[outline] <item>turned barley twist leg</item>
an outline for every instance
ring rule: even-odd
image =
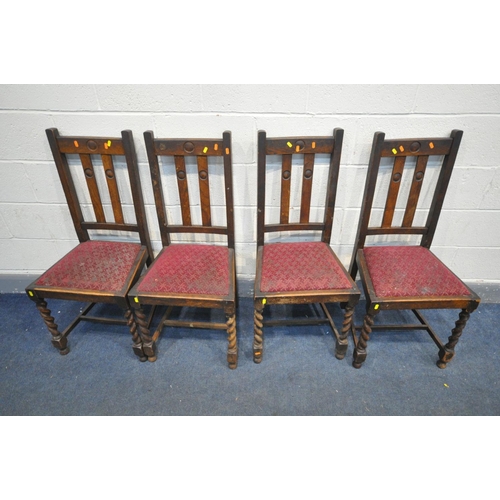
[[[373,311],[369,311],[365,316],[362,329],[356,346],[354,351],[353,358],[353,364],[352,362],[354,368],[360,368],[365,360],[367,355],[366,348],[370,337],[369,336],[372,331],[372,327],[374,323],[374,317],[377,313]]]
[[[127,324],[131,333],[133,342],[133,349],[134,353],[138,356],[141,362],[147,361],[148,357],[144,353],[143,347],[142,340],[137,330],[137,326],[132,310],[128,309],[125,313],[125,317],[127,321]]]
[[[339,337],[336,342],[335,355],[337,359],[344,359],[348,346],[348,335],[352,324],[353,318],[354,308],[350,306],[346,305],[342,327]]]
[[[255,301],[254,312],[254,331],[253,354],[254,358],[253,359],[255,363],[259,363],[262,361],[263,347],[263,312],[264,306],[261,302]]]
[[[470,316],[466,309],[463,309],[459,315],[459,319],[456,321],[454,330],[452,328],[452,335],[448,339],[448,343],[440,350],[439,355],[440,359],[436,363],[439,368],[444,369],[454,356],[455,352],[454,351],[455,347],[458,342],[461,335]]]
[[[51,341],[54,347],[58,348],[61,355],[65,355],[69,353],[69,348],[67,344],[67,338],[60,333],[54,319],[51,315],[51,311],[48,309],[46,300],[41,299],[36,302],[36,306],[40,313],[42,318],[46,325],[52,336],[52,340]]]
[[[140,336],[142,340],[142,347],[144,355],[147,356],[148,361],[153,362],[157,360],[156,351],[156,344],[151,337],[150,333],[146,319],[146,316],[141,308],[135,309],[135,314],[137,325],[139,329]]]
[[[228,314],[226,323],[227,327],[228,343],[227,358],[228,364],[230,369],[236,369],[238,360],[237,336],[236,333],[236,319],[235,314]]]

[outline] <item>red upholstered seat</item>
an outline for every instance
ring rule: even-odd
[[[264,245],[260,292],[275,292],[342,289],[351,289],[351,284],[344,271],[333,255],[328,245],[322,242],[296,242],[292,243],[276,243]]]
[[[378,246],[374,247],[364,247],[364,253],[366,262],[376,295],[382,297],[459,296],[470,295],[469,291],[461,281],[428,249],[420,246]]]
[[[176,244],[165,247],[162,253],[158,256],[137,288],[138,293],[156,293],[189,294],[227,296],[229,292],[229,249],[224,246],[181,244]]]
[[[136,258],[141,250],[141,244],[104,241],[88,241],[78,245],[48,270],[35,282],[34,286],[97,291],[104,292],[117,292],[122,290]]]

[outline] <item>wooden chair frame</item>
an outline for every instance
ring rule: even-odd
[[[265,131],[258,131],[258,204],[257,227],[257,260],[254,293],[254,332],[253,355],[254,362],[261,363],[263,354],[263,327],[279,325],[310,325],[329,324],[336,338],[335,356],[339,359],[344,358],[348,345],[348,337],[355,305],[360,299],[360,292],[343,267],[333,250],[329,247],[333,224],[336,194],[343,138],[343,130],[338,128],[333,131],[333,136],[321,137],[296,137],[268,138]],[[265,233],[283,231],[321,231],[321,242],[326,243],[331,254],[340,266],[351,284],[351,289],[329,290],[317,290],[294,292],[262,292],[260,288],[265,240]],[[282,167],[280,213],[280,224],[265,224],[266,163],[267,155],[282,155]],[[330,155],[328,184],[325,203],[324,220],[318,223],[309,222],[310,207],[315,155],[321,153]],[[325,317],[291,320],[264,320],[263,312],[266,304],[315,304],[320,304]],[[292,171],[292,155],[304,155],[304,165],[302,183],[300,219],[298,223],[289,222],[290,202],[290,190]],[[339,334],[326,304],[335,302],[341,303],[345,311],[343,324]]]
[[[357,234],[350,269],[351,278],[355,279],[359,270],[366,298],[366,314],[362,326],[351,325],[355,346],[353,364],[354,368],[360,368],[367,357],[367,344],[372,329],[391,330],[420,329],[427,331],[439,349],[438,368],[445,368],[454,356],[454,349],[470,315],[479,306],[480,298],[464,284],[470,294],[454,297],[446,296],[390,298],[377,296],[367,266],[364,250],[367,237],[377,235],[422,235],[420,246],[430,249],[462,137],[463,131],[453,130],[450,137],[403,139],[385,139],[385,134],[379,131],[374,134]],[[414,226],[413,221],[429,155],[444,156],[425,226]],[[394,157],[394,163],[381,226],[372,228],[369,224],[381,159],[385,157]],[[447,343],[442,342],[418,309],[444,309],[457,308],[461,310],[458,320]],[[392,222],[406,158],[416,156],[416,163],[407,203],[401,226],[393,226]],[[419,323],[392,325],[374,325],[374,318],[381,310],[412,310]],[[361,330],[359,338],[356,334],[356,330]]]
[[[229,291],[227,296],[167,293],[146,293],[139,290],[144,277],[130,290],[129,296],[134,307],[138,326],[149,361],[155,361],[157,357],[157,349],[156,342],[165,326],[194,328],[199,329],[221,329],[226,330],[228,337],[227,359],[229,367],[234,370],[237,366],[238,354],[236,331],[236,314],[237,300],[235,258],[233,184],[232,177],[232,155],[231,132],[225,131],[220,139],[173,139],[155,138],[152,131],[145,131],[144,136],[149,163],[155,201],[163,248],[157,258],[171,245],[171,235],[177,233],[226,235],[229,252]],[[178,191],[181,204],[182,224],[176,225],[168,223],[165,209],[166,205],[163,193],[159,160],[160,155],[174,157]],[[223,157],[226,216],[226,226],[216,226],[212,224],[209,179],[209,157]],[[227,323],[175,320],[169,318],[174,306],[224,309]],[[202,225],[193,225],[191,217],[191,209],[185,163],[185,157],[197,157]],[[166,311],[152,336],[146,323],[142,305],[167,305]]]
[[[129,129],[122,131],[120,137],[61,136],[56,128],[46,129],[47,136],[75,229],[80,244],[91,240],[89,230],[106,230],[138,233],[141,245],[140,250],[121,290],[113,293],[54,286],[40,286],[36,280],[25,288],[29,298],[33,300],[52,336],[52,343],[63,356],[69,352],[67,338],[69,334],[82,320],[110,324],[127,324],[132,335],[134,352],[143,362],[147,359],[143,351],[141,338],[137,331],[127,295],[131,287],[137,280],[144,267],[152,261],[153,255],[145,214],[141,184],[132,133]],[[67,159],[68,154],[79,155],[84,172],[95,216],[95,221],[86,221],[83,215],[77,192]],[[125,223],[123,213],[113,159],[116,155],[125,157],[136,219],[136,224]],[[46,298],[91,302],[61,333],[47,306]],[[107,222],[92,162],[91,155],[100,155],[109,191],[115,222]],[[116,304],[125,310],[125,319],[90,316],[89,312],[98,303]]]

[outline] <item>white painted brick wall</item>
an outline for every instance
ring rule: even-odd
[[[133,130],[139,160],[148,220],[155,251],[161,246],[143,138],[144,130],[153,130],[158,137],[219,137],[225,129],[232,131],[235,196],[237,271],[241,279],[253,279],[255,264],[257,131],[264,128],[269,136],[328,135],[338,126],[345,131],[332,244],[344,264],[349,265],[356,230],[373,133],[380,130],[389,138],[447,136],[455,127],[465,131],[432,249],[464,280],[472,282],[500,282],[500,85],[191,85],[0,85],[0,274],[35,275],[41,273],[78,243],[45,135],[45,128],[57,127],[62,135],[96,135],[119,136],[122,129]],[[279,182],[278,176],[268,191],[269,218],[278,214]],[[324,190],[315,186],[313,218],[324,197]],[[220,196],[213,197],[214,217],[224,217]],[[291,199],[292,217],[297,217],[300,202],[296,195]],[[315,179],[325,180],[326,167],[321,165],[315,171]],[[430,200],[423,185],[422,206],[429,206]],[[433,168],[429,165],[426,183],[435,178]],[[180,210],[177,204],[170,211],[172,217],[179,217]],[[384,197],[379,195],[375,201],[377,207],[384,207]],[[174,198],[176,193],[167,189],[167,196]],[[131,207],[127,206],[124,213],[131,213]],[[81,195],[89,202],[87,193]]]

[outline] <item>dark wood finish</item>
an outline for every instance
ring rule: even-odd
[[[148,131],[144,133],[144,137],[150,170],[153,187],[155,185],[160,185],[162,180],[158,158],[157,156],[153,133]],[[163,246],[166,246],[170,244],[170,235],[166,225],[167,218],[165,208],[165,202],[162,189],[154,189],[153,192],[157,214],[158,218],[160,222],[159,227]]]
[[[121,155],[125,155],[122,139],[115,137],[103,138],[105,137],[83,137],[79,136],[69,137],[68,136],[62,137],[57,134],[56,129],[48,129],[56,132],[58,149],[62,155],[70,154]]]
[[[223,133],[223,138],[222,142],[223,150],[224,179],[226,206],[226,215],[227,237],[228,247],[234,251],[235,246],[234,223],[234,200],[233,187],[232,164],[232,146],[231,133],[227,131]],[[234,284],[236,287],[236,280],[234,277]]]
[[[468,294],[457,296],[377,297],[366,262],[364,251],[367,237],[377,235],[422,235],[420,245],[426,248],[430,248],[462,137],[462,130],[453,130],[449,138],[397,139],[386,140],[384,133],[378,131],[374,134],[358,228],[349,272],[352,279],[356,278],[359,273],[367,301],[367,310],[362,327],[352,326],[355,347],[353,364],[354,368],[360,368],[366,358],[368,340],[373,329],[401,330],[410,329],[422,329],[427,331],[439,349],[438,367],[444,368],[454,355],[454,349],[470,313],[478,307],[481,299],[467,286]],[[431,155],[443,157],[439,175],[428,214],[425,226],[412,226],[427,166],[428,160]],[[381,158],[392,156],[395,160],[381,227],[370,227],[370,218]],[[447,344],[443,343],[420,313],[419,309],[447,309],[454,308],[463,310]],[[393,216],[399,191],[400,182],[404,172],[405,160],[409,155],[417,157],[411,185],[401,226],[393,226]],[[375,316],[382,310],[412,310],[420,323],[414,324],[392,325],[374,325]],[[356,337],[356,330],[360,330],[360,336]]]
[[[266,153],[267,139],[265,131],[258,131],[258,179],[257,191],[258,189],[257,204],[257,244],[258,248],[264,245],[265,221],[265,203],[266,181]]]
[[[142,308],[135,306],[135,318],[142,341],[142,345],[144,356],[151,362],[156,361],[157,357],[157,349],[156,344],[150,334],[149,327],[148,322],[147,324],[146,316]]]
[[[168,225],[168,233],[189,233],[212,234],[216,234],[227,235],[227,228],[220,226],[209,226],[187,225]]]
[[[187,179],[187,175],[184,157],[176,155],[174,158],[177,177],[178,190],[180,198],[182,217],[182,221],[183,225],[191,226],[191,210],[188,187]]]
[[[147,356],[145,355],[141,337],[137,330],[137,323],[134,318],[133,312],[131,309],[127,309],[125,313],[125,317],[133,340],[133,348],[134,352],[138,357],[141,362],[147,361]]]
[[[309,137],[267,138],[266,131],[258,131],[258,181],[257,220],[257,247],[264,245],[264,233],[286,231],[322,231],[321,239],[326,243],[330,243],[331,229],[333,224],[335,200],[343,137],[343,129],[335,129],[332,137]],[[282,154],[282,171],[280,219],[279,223],[273,223],[265,224],[266,156]],[[315,153],[330,153],[329,177],[325,205],[325,213],[323,222],[309,223],[310,207],[314,166]],[[289,222],[290,197],[290,191],[292,172],[292,158],[294,154],[304,155],[304,166],[301,193],[301,206],[299,223]]]
[[[380,154],[383,157],[404,156],[435,155],[449,155],[454,139],[452,132],[452,137],[448,138],[433,138],[411,139],[396,139],[384,140],[384,141]]]
[[[282,157],[282,169],[281,192],[280,217],[280,224],[289,224],[290,199],[291,175],[292,173],[292,154],[283,154]]]
[[[202,220],[202,224],[205,226],[211,226],[211,214],[210,193],[208,171],[208,158],[205,156],[198,156],[197,160],[200,196],[200,201]]]
[[[142,190],[138,164],[132,133],[129,129],[122,131],[122,142],[125,156],[128,167],[127,167],[132,195],[134,210],[136,218],[136,226],[140,239],[142,245],[146,247],[147,251],[147,264],[151,263],[154,256],[149,236]]]
[[[403,173],[406,157],[402,156],[398,156],[395,160],[393,169],[384,212],[382,224],[382,228],[391,227],[398,195]]]
[[[335,141],[334,137],[287,137],[285,138],[272,138],[266,139],[266,146],[264,151],[266,155],[302,154],[310,153],[315,154],[319,153],[324,154],[331,154],[334,149]],[[342,133],[344,132],[340,129],[335,129]]]
[[[450,147],[449,153],[445,156],[436,187],[426,223],[426,227],[428,227],[428,231],[422,239],[421,245],[429,249],[430,247],[434,236],[444,200],[453,169],[460,144],[462,138],[463,132],[459,130],[453,130],[451,136],[453,143]]]
[[[437,366],[442,369],[446,368],[447,363],[449,363],[454,356],[455,352],[454,350],[457,343],[470,316],[470,314],[467,309],[463,308],[459,315],[459,319],[455,322],[455,327],[452,331],[452,335],[448,339],[447,344],[441,347],[439,354],[439,361],[437,362]]]
[[[371,334],[374,321],[374,316],[378,313],[371,308],[366,314],[364,320],[363,325],[360,336],[357,340],[353,355],[353,366],[356,368],[360,368],[365,360],[367,355],[366,348]]]
[[[222,329],[226,331],[228,340],[227,355],[228,366],[234,370],[237,366],[238,352],[236,330],[236,275],[234,249],[234,212],[232,170],[232,155],[231,132],[225,131],[222,135],[222,139],[173,139],[155,138],[152,131],[146,131],[144,135],[158,220],[161,233],[163,249],[156,259],[160,258],[166,248],[171,244],[171,233],[198,234],[218,234],[226,236],[229,250],[229,264],[230,288],[227,296],[223,297],[211,295],[139,292],[140,285],[145,274],[129,292],[130,301],[135,310],[135,315],[142,342],[145,355],[149,361],[155,361],[157,357],[157,342],[164,327],[176,327]],[[210,157],[222,157],[224,169],[224,191],[226,211],[226,226],[212,226],[211,197],[209,178],[211,167]],[[170,156],[174,158],[175,172],[169,173],[176,176],[181,208],[182,224],[169,224],[166,215],[166,207],[174,203],[165,198],[162,187],[162,173],[168,174],[159,165],[159,156]],[[225,323],[176,320],[169,319],[173,306],[223,309],[226,317]],[[188,176],[185,166],[185,156],[196,156],[198,184],[200,195],[201,225],[192,224],[192,207],[188,190]],[[152,335],[149,329],[143,309],[144,305],[162,305],[168,308]]]
[[[217,139],[154,139],[153,152],[155,155],[176,156],[221,156],[225,154],[225,149],[223,146],[223,140]]]
[[[364,236],[382,235],[399,234],[408,235],[413,234],[420,235],[428,233],[428,228],[424,227],[414,227],[376,227],[367,228],[365,232]]]
[[[88,189],[92,203],[97,222],[105,223],[106,221],[103,207],[97,183],[96,179],[93,165],[89,154],[79,154],[82,165],[83,170],[86,180]]]
[[[255,363],[259,363],[262,361],[263,349],[263,319],[264,299],[256,298],[254,301],[254,329],[253,352],[253,358]]]
[[[271,224],[267,224],[264,228],[265,233],[273,232],[290,231],[300,231],[304,230],[315,231],[323,231],[325,227],[324,223],[302,223],[297,223]]]
[[[276,292],[261,292],[262,259],[266,233],[286,231],[317,231],[321,233],[321,242],[330,243],[343,138],[343,129],[335,129],[331,137],[306,137],[268,138],[265,131],[258,131],[258,161],[257,240],[257,260],[254,293],[254,339],[253,348],[254,362],[258,363],[262,361],[264,340],[263,331],[264,326],[272,326],[277,324],[298,325],[308,325],[329,324],[336,338],[335,356],[339,359],[344,358],[347,348],[347,339],[352,319],[354,307],[359,299],[360,293],[354,282],[349,277],[346,270],[346,276],[352,284],[349,290],[315,290],[291,292],[286,291]],[[266,162],[268,155],[282,155],[281,178],[280,220],[265,223]],[[323,222],[310,222],[310,210],[315,158],[315,153],[330,154],[328,182],[324,207]],[[263,311],[266,304],[320,304],[322,317],[295,319],[288,319],[277,321],[264,321]],[[299,222],[291,222],[289,217],[292,173],[292,155],[303,155],[304,160],[301,191],[301,205]],[[345,309],[343,326],[339,333],[326,304],[341,303]],[[331,248],[332,257],[344,268]]]
[[[304,156],[304,166],[302,184],[301,206],[300,215],[300,223],[308,223],[309,221],[311,198],[312,187],[314,168],[314,159],[315,155],[307,153]]]
[[[71,149],[64,149],[63,146],[67,143],[68,147],[74,143],[81,144],[74,138],[65,139],[60,137],[57,129],[48,129],[46,132],[52,153],[62,186],[77,235],[80,242],[87,241],[89,237],[88,231],[81,226],[84,219],[74,183],[69,168],[67,158],[65,153],[78,153],[73,145]],[[81,137],[79,138],[81,143],[84,143]],[[89,152],[86,149],[85,153]]]
[[[134,225],[124,223],[120,224],[108,222],[103,223],[93,222],[82,222],[81,227],[87,230],[100,230],[117,231],[136,232],[140,232],[140,228]]]
[[[51,315],[51,311],[48,309],[46,301],[38,297],[35,302],[36,306],[39,311],[41,315],[43,320],[52,336],[52,343],[59,351],[61,355],[65,355],[69,353],[69,349],[67,345],[67,337],[61,334],[58,329],[58,325],[56,324],[54,319]]]
[[[46,129],[47,136],[78,239],[82,243],[90,240],[89,230],[100,230],[138,233],[141,247],[120,292],[112,293],[88,289],[82,290],[60,285],[44,286],[38,285],[36,280],[26,288],[26,293],[35,303],[52,336],[52,342],[62,355],[70,351],[67,340],[68,335],[82,320],[107,323],[131,324],[130,307],[127,297],[128,291],[137,280],[144,267],[153,260],[153,254],[148,232],[138,168],[132,134],[129,130],[122,131],[121,137],[106,137],[60,136],[57,128]],[[91,302],[70,324],[61,334],[47,306],[46,298]],[[113,158],[115,156],[125,156],[136,218],[134,223],[125,223]],[[67,159],[68,154],[79,155],[95,215],[95,220],[85,221],[77,194],[75,183]],[[95,176],[96,168],[91,155],[101,155],[103,168],[112,205],[114,221],[106,221],[101,195]],[[116,304],[125,310],[125,320],[119,320],[103,317],[89,316],[88,313],[96,303]],[[142,341],[131,328],[134,352],[139,355]]]
[[[231,369],[235,369],[237,367],[238,355],[237,341],[236,330],[236,314],[227,313],[226,315],[227,319],[226,323],[226,327],[228,339],[227,360],[228,364]]]
[[[325,243],[330,243],[333,223],[335,205],[340,163],[343,138],[343,130],[339,129],[334,129],[334,144],[335,146],[330,157],[329,172],[327,188],[326,200],[324,218],[324,227],[321,240]]]
[[[121,202],[120,195],[117,183],[116,178],[115,170],[113,162],[113,157],[110,155],[101,155],[102,160],[111,201],[113,210],[114,217],[117,224],[125,224]]]
[[[412,225],[418,202],[419,197],[425,174],[428,158],[428,156],[419,156],[417,160],[409,195],[402,224],[403,227],[411,227]]]
[[[162,239],[163,247],[170,245],[170,233],[222,234],[227,236],[229,248],[234,248],[234,218],[232,172],[231,137],[230,132],[224,132],[222,140],[212,139],[156,139],[151,131],[145,131],[144,136],[150,169],[156,208]],[[208,156],[222,156],[224,164],[224,174],[226,209],[226,226],[212,226],[211,215]],[[158,159],[158,155],[174,157],[175,171],[181,207],[182,224],[168,224],[165,207],[168,205],[169,201],[165,199],[161,183],[162,177]],[[197,160],[202,216],[202,225],[196,225],[192,223],[192,205],[190,201],[185,160],[185,156],[196,156]],[[202,179],[201,171],[206,171],[206,179]],[[207,152],[203,154],[204,148],[208,148]],[[184,146],[189,151],[184,151]]]

